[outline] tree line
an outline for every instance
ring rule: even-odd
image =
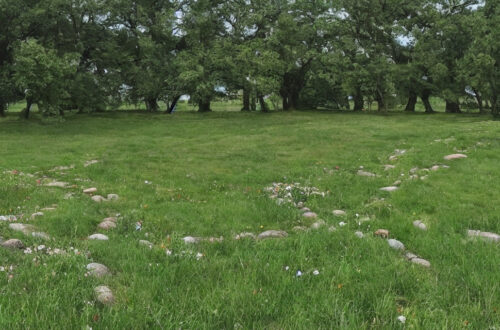
[[[445,100],[447,112],[460,112],[463,102],[472,102],[483,112],[499,113],[498,95],[500,88],[500,2],[496,0],[162,0],[0,0],[0,115],[3,115],[8,104],[25,99],[27,104],[23,114],[27,117],[33,103],[45,114],[63,114],[65,109],[77,109],[83,112],[100,111],[123,102],[144,103],[149,111],[160,111],[159,101],[166,105],[165,112],[171,112],[182,95],[188,94],[201,111],[209,111],[213,100],[220,95],[237,95],[243,99],[243,110],[261,109],[268,112],[268,99],[278,100],[283,110],[317,108],[362,110],[366,104],[376,103],[379,110],[383,111],[397,104],[406,104],[405,110],[414,111],[419,97],[428,113],[434,111],[429,100],[432,95]]]

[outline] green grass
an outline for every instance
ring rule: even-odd
[[[468,239],[465,231],[472,229],[500,233],[500,123],[479,115],[377,115],[346,113],[302,112],[264,114],[215,112],[210,114],[180,113],[171,116],[134,113],[114,113],[68,116],[64,122],[51,123],[19,120],[15,114],[0,120],[0,215],[24,213],[27,217],[39,209],[57,203],[57,209],[29,222],[54,237],[48,243],[10,230],[6,222],[0,222],[0,237],[22,239],[30,248],[39,244],[69,250],[68,256],[48,256],[0,249],[0,266],[15,266],[10,281],[6,272],[0,272],[0,329],[29,328],[231,328],[457,328],[494,329],[500,327],[500,244]],[[329,224],[318,230],[295,234],[293,226],[309,226],[314,221],[302,219],[299,210],[289,205],[279,205],[263,190],[274,182],[297,182],[329,192],[325,197],[311,196],[305,204]],[[380,228],[388,229],[407,249],[432,262],[430,270],[411,263],[371,233]],[[97,231],[96,226],[104,217],[121,213],[117,228],[109,232],[109,242],[95,242],[84,239]],[[231,239],[243,230],[256,233],[269,229],[288,230],[289,238],[259,241]],[[116,304],[110,308],[95,303],[93,288],[103,283],[115,293]],[[97,204],[81,193],[81,189],[96,186],[101,194],[119,193],[119,201]],[[428,168],[436,164],[446,164],[452,167],[430,173],[427,180],[407,180],[411,167]],[[84,276],[88,262],[104,263],[114,275],[100,280]],[[181,240],[182,236],[225,237],[223,242],[186,246]],[[35,181],[47,177],[76,184],[68,189],[43,187]],[[384,171],[383,166],[396,148],[408,150],[394,163],[396,170]],[[444,162],[443,156],[466,149],[468,159]],[[402,178],[401,190],[389,194],[378,190]],[[374,179],[355,175],[359,166],[380,175]],[[426,233],[415,229],[411,223],[420,218],[430,227]],[[345,220],[333,217],[333,209],[345,209],[348,214]],[[71,171],[49,171],[61,165],[76,165]],[[155,243],[152,249],[137,244],[141,238]],[[98,159],[100,163],[84,168],[84,161]],[[143,231],[135,231],[134,223],[143,219]],[[396,321],[400,314],[408,317],[405,326]],[[353,235],[358,229],[367,235],[362,240]],[[15,175],[4,171],[14,170],[35,175]],[[358,224],[357,214],[372,220]],[[63,199],[69,191],[75,194],[73,199]],[[338,228],[334,233],[327,230],[332,224]],[[200,260],[189,254],[204,253]],[[347,226],[339,228],[338,221],[345,221]],[[70,246],[81,251],[79,255],[72,252]],[[175,254],[167,257],[165,247]],[[305,276],[294,277],[299,269]]]

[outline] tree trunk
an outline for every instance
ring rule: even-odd
[[[243,109],[242,107],[241,111],[250,111],[250,94],[247,88],[244,88],[243,91]]]
[[[6,104],[4,103],[2,102],[4,101],[0,101],[0,117],[5,117]]]
[[[446,105],[445,112],[448,113],[461,113],[461,112],[460,108],[459,103],[455,102],[457,101],[446,100]]]
[[[361,88],[359,87],[357,87],[355,93],[353,97],[354,99],[354,107],[353,111],[361,111],[363,110],[364,104],[363,96],[361,92]]]
[[[269,108],[263,96],[261,94],[259,97],[259,102],[261,109],[262,112],[269,112]]]
[[[27,102],[24,114],[24,118],[27,119],[29,119],[30,112],[32,105],[33,102],[31,98],[27,98],[26,100]]]
[[[250,97],[250,110],[252,111],[256,111],[257,108],[256,103],[256,99],[254,95],[253,95],[251,96]]]
[[[433,113],[435,112],[431,105],[429,100],[430,96],[430,91],[426,90],[424,90],[421,95],[421,99],[424,105],[426,114],[427,113]]]
[[[480,113],[484,113],[484,110],[482,98],[480,93],[475,89],[473,89],[473,91],[475,95],[476,100],[478,104],[479,110]]]
[[[491,98],[491,111],[494,116],[498,116],[500,113],[500,108],[498,102],[498,97],[496,93],[495,92]]]
[[[382,111],[384,112],[386,111],[386,107],[382,93],[380,93],[377,89],[376,96],[376,100],[378,107],[378,111]]]
[[[405,108],[405,111],[410,112],[415,112],[415,106],[417,102],[417,95],[414,91],[410,91],[408,102]]]
[[[158,111],[159,107],[156,98],[149,98],[145,100],[146,107],[147,111],[151,112],[155,112]]]
[[[180,96],[175,96],[172,101],[169,107],[166,112],[168,114],[169,114],[173,113],[176,106],[181,96],[179,95]]]
[[[203,100],[199,101],[199,107],[198,112],[209,112],[211,111],[210,107],[210,103],[212,103],[208,100]]]

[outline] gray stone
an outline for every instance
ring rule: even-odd
[[[19,231],[27,235],[34,231],[35,229],[35,227],[31,225],[27,225],[19,223],[12,223],[8,225],[10,229],[15,231]]]
[[[43,208],[39,211],[55,211],[56,209],[56,207],[46,207],[44,208]]]
[[[194,244],[198,243],[202,241],[202,238],[198,237],[197,237],[188,236],[183,238],[184,243],[189,244]]]
[[[109,230],[115,228],[116,228],[116,223],[111,221],[104,221],[100,223],[99,222],[98,228],[105,230]]]
[[[404,244],[401,242],[397,240],[393,239],[389,239],[388,242],[389,246],[394,249],[399,250],[404,250],[405,248]]]
[[[320,220],[316,222],[311,225],[311,228],[314,229],[318,229],[327,224],[324,222],[326,221]]]
[[[96,277],[102,277],[107,275],[111,275],[111,273],[108,268],[104,265],[99,263],[91,263],[86,266],[86,267],[90,274]]]
[[[389,232],[388,230],[384,229],[377,229],[379,230],[375,231],[374,235],[377,236],[384,238],[388,238],[390,233]]]
[[[235,240],[238,240],[246,238],[255,239],[256,239],[256,235],[254,233],[248,232],[243,232],[239,234],[238,233],[235,237]]]
[[[0,216],[0,221],[17,221],[17,217],[13,215],[4,215]]]
[[[398,180],[394,182],[393,185],[394,186],[398,186],[402,184],[402,181],[400,180]]]
[[[419,220],[417,220],[413,222],[414,227],[425,231],[427,230],[427,226],[421,221]]]
[[[306,231],[308,230],[308,228],[304,226],[295,226],[294,228],[293,226],[293,231],[297,232]]]
[[[317,214],[313,212],[307,212],[302,215],[302,216],[306,218],[312,218],[310,219],[317,218]]]
[[[477,230],[469,230],[468,232],[468,236],[473,237],[479,237],[484,239],[488,241],[497,242],[499,242],[500,240],[500,235],[499,235],[495,233],[488,232],[484,232]]]
[[[416,168],[412,168],[409,172],[411,173],[409,174],[414,174],[418,172],[419,168],[418,167],[414,167]]]
[[[359,175],[357,176],[372,177],[376,177],[376,174],[369,172],[361,170],[358,170],[357,174]]]
[[[397,167],[393,165],[384,165],[384,166],[385,171],[392,170],[390,169],[394,169]]]
[[[362,232],[358,231],[356,231],[355,233],[355,237],[356,236],[359,238],[363,238],[364,236],[364,234]]]
[[[105,218],[104,217],[103,222],[108,221],[116,223],[117,222],[117,218],[115,217],[106,217],[108,218]]]
[[[278,238],[283,238],[288,236],[288,235],[285,231],[277,230],[268,230],[258,235],[258,239]]]
[[[116,194],[109,194],[108,193],[107,198],[108,201],[117,200],[119,199],[119,196]]]
[[[412,261],[411,262],[422,266],[428,268],[431,266],[430,262],[424,259],[420,258],[414,258],[410,260]]]
[[[2,243],[1,242],[1,246],[5,248],[18,249],[23,249],[24,247],[24,245],[22,241],[18,239],[10,239],[6,241]]]
[[[410,252],[406,252],[405,255],[406,259],[410,260],[410,261],[416,258],[418,258],[418,256]]]
[[[431,171],[437,171],[441,168],[440,167],[439,165],[436,165],[431,167]]]
[[[305,207],[304,207],[300,209],[301,212],[306,213],[311,211],[309,208]]]
[[[47,183],[43,186],[50,187],[54,187],[65,188],[70,184],[66,182],[60,182],[56,181],[54,182]]]
[[[142,245],[148,246],[151,249],[153,247],[153,243],[150,242],[146,240],[139,240],[139,244]]]
[[[346,214],[346,212],[342,210],[336,210],[332,211],[333,215],[336,216],[345,216]]]
[[[85,189],[84,188],[83,193],[88,194],[93,194],[97,192],[97,188],[93,187],[91,188]]]
[[[379,189],[382,191],[391,192],[395,191],[399,189],[397,186],[388,186],[390,187],[385,187]]]
[[[36,238],[40,238],[44,240],[50,240],[50,236],[46,233],[42,232],[32,232],[31,235]]]
[[[114,302],[114,297],[112,291],[106,286],[99,286],[94,289],[96,296],[97,301],[105,305],[112,305]]]
[[[109,240],[109,237],[103,234],[93,234],[88,237],[89,240],[97,240],[104,241]]]
[[[35,219],[37,217],[42,216],[45,214],[42,212],[37,212],[35,214],[34,212],[31,216],[31,219]]]
[[[98,203],[105,201],[107,201],[103,196],[97,195],[95,195],[91,197],[92,200]]]
[[[452,155],[448,155],[443,158],[446,160],[454,160],[459,159],[468,158],[468,156],[463,154],[450,154]]]

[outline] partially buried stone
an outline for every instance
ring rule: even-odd
[[[379,189],[382,191],[391,192],[395,191],[399,189],[397,186],[388,186],[390,187],[385,187]]]
[[[235,237],[235,240],[238,240],[246,238],[255,239],[256,237],[256,235],[252,233],[248,232],[243,232],[239,234],[238,233]]]
[[[100,240],[102,241],[109,240],[108,236],[107,236],[103,234],[93,234],[88,237],[89,240]]]
[[[92,200],[98,203],[105,201],[107,200],[102,196],[98,195],[95,195],[91,197]]]
[[[443,158],[446,160],[451,160],[467,158],[467,155],[461,154],[450,154],[452,155],[448,155]]]
[[[97,192],[97,188],[93,187],[91,188],[85,189],[84,188],[83,193],[88,194],[92,194]]]
[[[357,176],[372,177],[376,177],[376,174],[369,172],[361,170],[358,170],[357,174],[359,175]]]
[[[499,235],[495,233],[488,232],[484,232],[477,230],[469,230],[468,232],[468,236],[473,237],[479,237],[489,241],[495,242],[499,242],[500,240],[500,235]]]
[[[441,168],[440,167],[439,165],[434,165],[436,166],[431,167],[431,171],[437,171]]]
[[[268,230],[258,235],[258,239],[278,238],[284,238],[288,236],[288,235],[285,231],[277,230]]]
[[[108,268],[104,265],[99,263],[91,263],[86,266],[86,267],[90,274],[96,277],[102,277],[107,275],[111,275],[111,273]]]
[[[120,197],[116,194],[108,194],[107,197],[108,201],[114,200],[118,200],[119,198]]]
[[[297,232],[306,231],[308,230],[308,228],[304,226],[295,226],[294,228],[293,226],[293,231]]]
[[[390,169],[395,169],[396,166],[392,165],[384,165],[384,166],[385,171],[392,170]]]
[[[389,246],[394,249],[399,250],[404,250],[405,248],[404,244],[401,242],[397,240],[393,239],[389,239],[388,242]]]
[[[23,249],[24,247],[24,245],[22,241],[18,239],[10,239],[6,241],[2,243],[1,242],[1,246],[5,248],[18,249]]]
[[[405,255],[406,258],[411,261],[412,260],[416,258],[418,258],[418,256],[410,252],[407,252]]]
[[[377,236],[384,238],[388,238],[389,236],[389,231],[385,229],[379,229],[374,233],[376,237]]]
[[[342,210],[335,210],[332,212],[334,216],[345,216],[346,214],[346,212]]]
[[[313,212],[307,212],[302,215],[302,216],[306,218],[317,218],[317,214]]]
[[[99,286],[94,289],[94,291],[96,295],[96,299],[101,303],[105,305],[112,305],[114,302],[114,297],[112,291],[106,286]]]
[[[358,231],[356,231],[355,233],[355,237],[356,236],[359,238],[363,238],[364,236],[364,234],[362,232]]]
[[[108,218],[105,218],[104,217],[103,222],[108,221],[116,223],[117,222],[117,218],[115,217],[106,217]]]
[[[111,221],[102,221],[98,226],[98,228],[106,230],[110,230],[111,229],[116,228],[116,223]]]
[[[35,212],[37,213],[33,213],[31,216],[31,219],[36,219],[34,218],[42,216],[45,214],[42,212]]]
[[[318,229],[327,224],[324,222],[326,221],[320,220],[316,222],[311,225],[311,228],[314,229]]]
[[[417,220],[413,222],[414,227],[425,231],[427,230],[427,226],[421,221],[419,220]]]
[[[428,268],[431,266],[430,262],[424,259],[420,258],[414,258],[410,260],[412,261],[411,262],[425,267]]]
[[[309,208],[305,207],[304,207],[300,209],[301,212],[306,213],[311,211]]]
[[[35,227],[31,225],[27,225],[19,223],[11,223],[10,225],[9,223],[9,228],[15,231],[19,231],[22,232],[27,235],[35,230]]]
[[[203,240],[199,237],[196,237],[188,236],[183,238],[184,243],[189,244],[195,244],[200,242]]]
[[[57,182],[51,182],[44,185],[47,187],[55,187],[64,188],[68,186],[70,184],[66,182],[61,182],[55,181]]]
[[[44,240],[50,240],[50,236],[47,234],[43,232],[32,232],[31,235],[36,238],[40,238]]]

